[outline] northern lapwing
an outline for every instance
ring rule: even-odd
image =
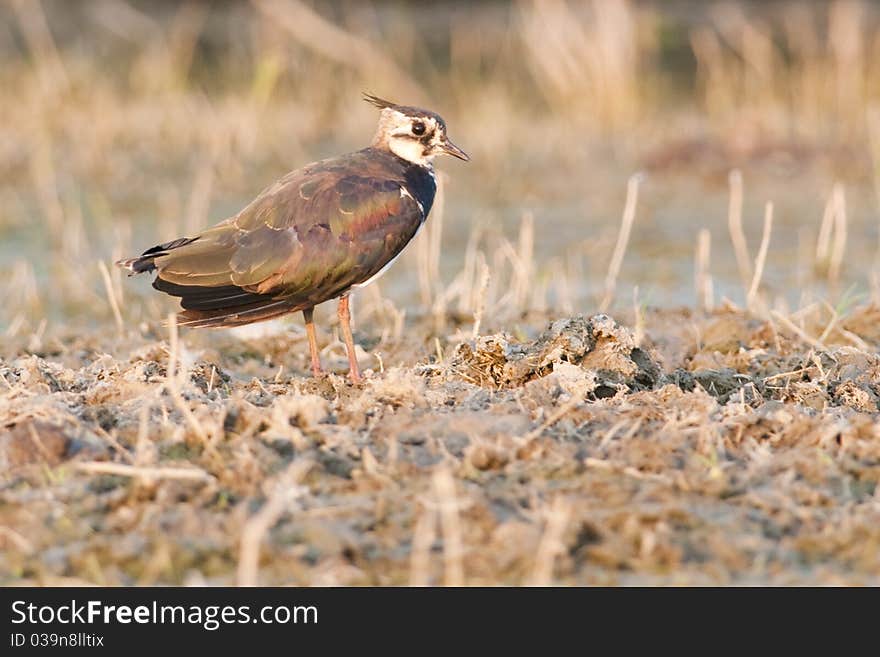
[[[448,139],[445,121],[433,111],[399,105],[365,93],[364,99],[382,110],[372,145],[359,151],[310,164],[289,173],[270,186],[239,213],[198,234],[154,246],[139,256],[116,263],[133,274],[156,271],[153,288],[181,299],[178,325],[193,327],[235,327],[302,310],[308,337],[313,374],[322,373],[312,314],[315,305],[339,297],[338,314],[348,356],[351,381],[358,383],[360,379],[350,324],[349,293],[377,279],[390,266],[427,220],[437,186],[432,161],[437,154],[448,154],[467,161],[470,157]]]

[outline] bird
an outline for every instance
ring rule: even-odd
[[[381,111],[372,144],[361,150],[315,162],[290,172],[266,188],[240,212],[203,231],[153,246],[138,256],[116,262],[131,275],[154,271],[153,289],[181,299],[178,326],[220,328],[241,326],[301,311],[305,322],[313,376],[323,375],[313,318],[314,306],[338,298],[338,317],[348,356],[350,381],[361,382],[350,323],[349,294],[381,277],[427,221],[437,189],[433,158],[444,153],[468,162],[471,158],[448,138],[446,122],[434,111],[397,104],[364,92],[363,99]]]

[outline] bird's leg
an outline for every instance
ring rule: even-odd
[[[358,383],[361,381],[356,357],[355,348],[350,323],[349,297],[346,295],[341,297],[338,306],[338,315],[343,334],[348,356],[350,369],[350,377],[353,383]]]
[[[309,345],[311,360],[311,369],[314,376],[320,376],[322,371],[318,349],[315,326],[313,320],[313,308],[303,309],[303,314]]]

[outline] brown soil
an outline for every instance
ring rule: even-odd
[[[40,345],[5,344],[0,357],[0,583],[182,584],[405,584],[409,583],[730,584],[880,583],[880,362],[876,307],[854,311],[812,346],[779,325],[730,308],[699,315],[689,311],[650,311],[643,317],[645,337],[605,316],[523,320],[514,335],[443,336],[416,322],[393,344],[359,332],[360,343],[380,352],[385,371],[367,371],[364,384],[353,388],[340,373],[315,380],[306,375],[305,339],[298,331],[247,341],[222,332],[182,333],[179,377],[168,379],[169,351],[164,329],[146,327],[118,339],[90,332],[45,338]],[[327,363],[342,373],[345,361],[335,342],[324,351]]]

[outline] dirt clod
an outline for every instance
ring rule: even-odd
[[[622,390],[636,391],[652,388],[663,380],[660,367],[649,352],[636,346],[632,332],[606,315],[597,315],[590,318],[582,316],[554,321],[536,340],[521,344],[505,333],[481,337],[473,341],[459,345],[451,367],[454,372],[479,385],[497,388],[515,388],[555,372],[559,380],[583,393],[593,393],[597,397],[611,396]],[[575,366],[586,374],[579,376],[571,366]]]

